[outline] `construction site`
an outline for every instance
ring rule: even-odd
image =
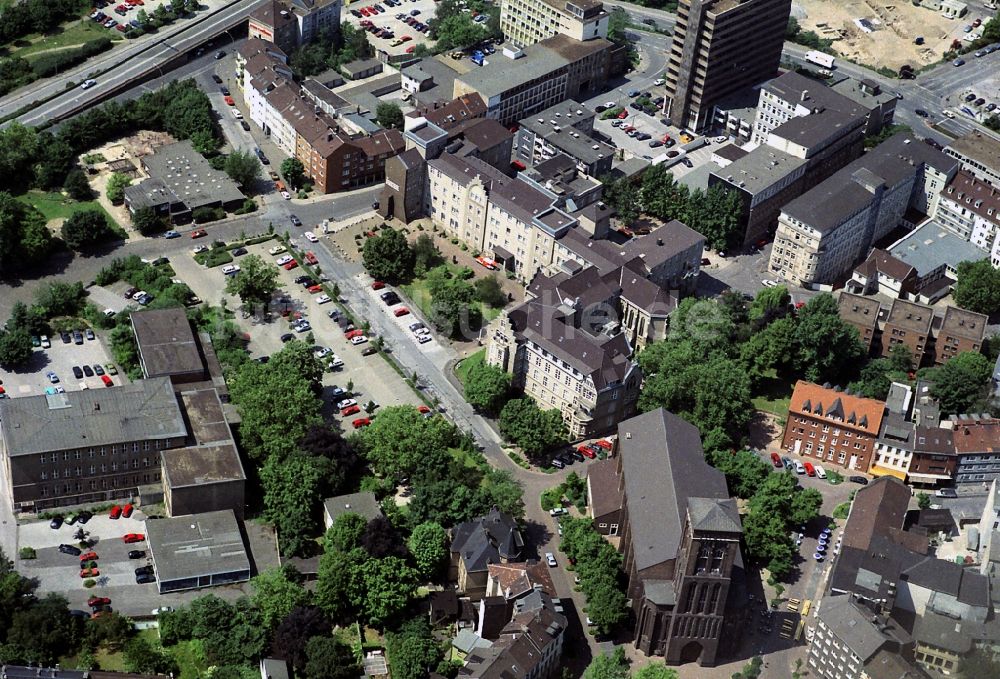
[[[797,19],[802,30],[815,32],[820,38],[832,40],[832,50],[841,56],[872,67],[885,67],[896,71],[905,64],[918,68],[939,61],[951,47],[953,41],[968,39],[978,33],[978,29],[966,34],[964,29],[978,18],[985,22],[990,16],[979,16],[981,9],[966,9],[964,4],[955,0],[921,0],[924,6],[918,6],[909,1],[887,2],[876,0],[849,0],[834,3],[827,0],[795,0],[792,13]]]

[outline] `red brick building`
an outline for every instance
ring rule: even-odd
[[[985,336],[988,317],[984,315],[956,307],[950,307],[946,309],[943,319],[940,319],[940,325],[935,319],[936,337],[935,352],[934,356],[936,364],[940,365],[957,354],[968,351],[979,352],[982,347],[982,343]]]
[[[885,402],[854,395],[801,380],[795,384],[781,448],[828,465],[836,465],[846,469],[867,472],[871,463],[874,445],[879,433],[885,409]]]

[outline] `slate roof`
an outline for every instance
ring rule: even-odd
[[[989,582],[987,577],[975,571],[965,569],[954,562],[929,556],[918,563],[905,570],[902,575],[909,583],[954,597],[961,603],[973,606],[989,606]]]
[[[187,430],[169,378],[160,377],[108,388],[73,391],[51,395],[30,396],[0,400],[0,426],[7,454],[13,456],[148,440],[162,440],[187,436]]]
[[[843,532],[843,546],[867,550],[874,537],[879,535],[888,536],[890,528],[901,529],[904,524],[905,516],[911,497],[909,489],[903,482],[891,477],[885,476],[874,480],[856,493],[847,523]]]
[[[590,510],[593,517],[596,519],[621,509],[622,497],[618,491],[620,479],[617,474],[617,460],[611,458],[592,462],[587,469],[587,479],[589,491]]]
[[[698,428],[678,416],[660,408],[621,422],[618,427],[619,443],[624,478],[625,496],[636,568],[639,571],[676,558],[682,537],[683,527],[690,497],[730,501],[724,475],[707,464],[704,458]]]
[[[688,497],[688,514],[693,530],[716,532],[742,532],[739,515],[735,501],[731,499],[722,501],[715,499]]]
[[[524,542],[517,525],[513,518],[494,509],[485,516],[460,524],[453,529],[451,549],[452,553],[458,553],[465,564],[466,571],[471,573],[486,571],[490,563],[500,563],[502,559],[513,560],[520,557]]]

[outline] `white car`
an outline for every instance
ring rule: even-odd
[[[432,337],[428,334],[418,334],[417,339],[418,343],[421,344],[431,341]]]
[[[354,399],[345,399],[340,401],[336,404],[336,408],[339,410],[353,406],[357,405],[357,401]]]
[[[285,200],[289,200],[291,199],[291,195],[286,191],[283,190],[280,192],[283,199]]]
[[[239,120],[241,120],[243,117],[242,113],[237,109],[233,108],[232,111],[233,117]]]
[[[315,243],[319,241],[319,239],[314,233],[310,231],[306,231],[304,234],[305,238],[310,242]]]
[[[318,347],[314,352],[314,357],[318,359],[322,358],[328,355],[332,354],[332,350],[328,347]]]
[[[51,344],[49,338],[45,335],[40,336],[40,343],[42,348],[50,348]]]
[[[132,297],[133,300],[138,301],[142,298],[146,296],[148,293],[144,291],[140,290],[133,294]]]
[[[163,613],[171,612],[175,609],[169,606],[164,606],[152,610],[151,613],[152,615],[156,616]]]
[[[720,144],[725,143],[728,139],[728,137],[724,136],[719,136],[715,138],[715,142]]]
[[[827,475],[824,468],[818,464],[814,465],[814,469],[815,473],[818,478],[825,479]]]
[[[204,245],[198,245],[193,248],[193,254],[198,254],[202,252],[208,251],[208,246]]]
[[[613,101],[609,101],[604,103],[604,106],[609,109],[618,107],[617,106],[617,102]]]
[[[231,264],[227,264],[222,267],[223,274],[228,275],[232,275],[238,273],[240,269],[239,265]]]
[[[552,552],[545,552],[545,558],[547,563],[549,567],[557,567],[557,562]]]
[[[359,336],[351,337],[350,342],[354,345],[359,345],[367,342],[368,340],[367,336],[363,335],[357,335]]]
[[[81,85],[81,89],[86,90],[96,85],[97,81],[94,79],[86,79]]]
[[[329,362],[329,366],[331,369],[336,368],[342,367],[344,364],[343,360],[338,356],[334,354]]]
[[[272,255],[277,255],[286,252],[286,248],[282,245],[275,245],[268,250],[268,254],[274,256]],[[203,245],[199,247],[204,247]]]
[[[330,302],[331,298],[326,294],[320,294],[316,299],[317,304],[324,304]]]
[[[665,84],[665,79],[661,78],[660,78],[656,80],[655,80],[653,84],[655,86],[661,86]]]
[[[766,287],[773,287],[778,285],[779,284],[775,281],[770,279],[764,279],[760,282]]]
[[[293,260],[293,256],[286,254],[280,257],[275,261],[275,265],[282,266]]]

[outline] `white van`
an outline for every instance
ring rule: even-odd
[[[802,475],[806,473],[806,470],[802,462],[796,460],[794,464],[795,464],[795,470],[798,475]]]
[[[817,464],[818,465],[814,465],[814,469],[817,477],[822,479],[826,479],[826,473],[823,467]]]

